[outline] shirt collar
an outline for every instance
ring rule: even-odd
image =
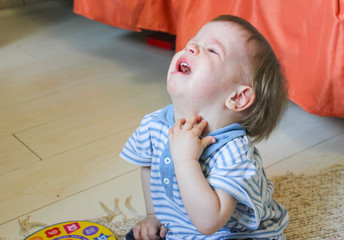
[[[201,137],[212,136],[216,138],[216,142],[215,143],[208,146],[203,152],[200,158],[204,160],[208,158],[211,154],[235,138],[240,137],[246,135],[246,132],[244,127],[237,123],[235,123],[226,126],[220,129],[214,131]]]
[[[155,119],[162,122],[170,127],[173,127],[175,123],[174,116],[174,109],[172,103],[164,108],[159,112],[155,115],[152,117]]]
[[[240,137],[246,135],[246,132],[244,127],[237,123],[235,123],[226,126],[220,129],[218,129],[210,133],[200,137],[202,138],[208,136],[212,136],[216,138],[216,143],[209,145],[203,152],[201,156],[201,159],[205,159],[209,157],[215,151],[223,146],[228,142],[235,138]],[[155,115],[153,118],[166,124],[170,127],[173,127],[175,123],[173,106],[174,105],[170,104]]]

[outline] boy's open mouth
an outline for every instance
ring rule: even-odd
[[[191,74],[191,69],[189,65],[185,61],[181,60],[177,62],[177,71],[185,74]]]

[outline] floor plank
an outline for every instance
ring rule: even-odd
[[[22,66],[14,67],[1,72],[6,77],[1,79],[2,85],[0,89],[0,94],[7,101],[0,103],[0,107],[6,107],[34,99],[61,91],[63,91],[93,81],[97,81],[110,76],[116,72],[116,69],[120,69],[121,67],[108,60],[101,60],[94,58],[86,58],[89,60],[84,62],[71,64],[66,67],[61,67],[58,69],[54,69],[49,66],[60,65],[61,58],[57,58],[60,60],[55,60],[48,63],[43,63],[43,61],[33,61]],[[46,68],[46,71],[35,72],[35,69],[42,69]],[[29,77],[25,76],[25,73],[29,73]],[[17,71],[19,67],[22,71]],[[91,69],[90,66],[94,66]]]
[[[0,16],[5,15],[7,21],[0,21],[0,29],[4,37],[0,39],[4,47],[0,49],[0,55],[5,59],[0,66],[0,93],[7,101],[0,101],[0,108],[5,107],[59,91],[90,81],[95,81],[111,74],[115,77],[122,72],[129,72],[135,67],[137,72],[156,65],[156,69],[165,69],[162,80],[164,81],[170,57],[174,53],[151,47],[146,47],[144,34],[135,33],[95,22],[74,14],[71,7],[62,7],[53,2],[37,5],[37,8],[21,8],[2,11]],[[136,59],[134,67],[132,59],[133,54]],[[166,69],[160,66],[165,63]]]
[[[133,97],[126,98],[125,101],[120,100],[77,114],[33,128],[15,134],[19,139],[27,145],[38,155],[44,159],[64,152],[88,143],[92,141],[106,137],[120,131],[137,126],[143,116],[148,113],[158,109],[168,104],[169,100],[163,86],[158,88],[138,94]]]
[[[114,78],[110,73],[116,74],[107,70],[108,76],[102,75],[95,77],[95,75],[91,74],[93,81],[87,82],[87,78],[81,77],[86,83],[59,91],[53,93],[4,108],[0,109],[0,120],[3,124],[0,125],[0,136],[6,135],[25,130],[75,114],[107,103],[135,95],[142,92],[160,85],[164,85],[164,81],[145,81],[142,76],[157,80],[157,76],[151,74],[152,67],[148,69],[140,75],[128,71],[118,72]],[[23,93],[28,91],[24,86],[21,90]],[[18,93],[16,90],[12,97],[18,100],[14,95]],[[33,96],[41,94],[33,93],[39,89],[32,92]],[[8,95],[4,98],[9,99]]]
[[[98,185],[111,179],[129,172],[137,167],[128,163],[120,158],[119,154],[129,136],[133,133],[134,129],[130,129],[112,136],[86,145],[43,161],[33,163],[0,176],[0,180],[3,184],[0,185],[0,192],[4,193],[0,199],[1,212],[0,217],[0,224],[13,219],[70,196]]]
[[[34,154],[12,135],[11,135],[0,138],[0,176],[5,173],[9,172],[21,167],[40,161],[39,157]]]
[[[273,176],[284,175],[290,172],[296,175],[301,174],[306,174],[308,175],[315,174],[323,169],[330,167],[336,164],[344,164],[344,132],[334,137],[303,150],[299,153],[286,159],[285,160],[272,165],[266,168],[266,172],[268,176],[272,177]]]
[[[107,182],[64,199],[53,203],[21,217],[21,219],[25,218],[29,215],[32,222],[41,222],[49,225],[60,222],[92,219],[106,215],[99,202],[104,202],[111,210],[114,205],[114,198],[118,198],[120,209],[129,217],[133,217],[130,211],[128,211],[124,205],[124,201],[128,196],[132,196],[131,203],[132,207],[140,214],[145,214],[145,209],[140,181],[140,170],[135,170],[118,178],[115,178]],[[23,236],[19,235],[20,228],[17,219],[16,219],[0,225],[0,234],[12,239],[23,239]],[[119,216],[112,221],[119,221],[123,219]],[[40,229],[38,228],[32,230],[32,232]]]
[[[291,103],[288,110],[276,130],[272,134],[269,139],[258,143],[256,145],[262,156],[264,166],[266,167],[270,166],[301,152],[301,151],[331,138],[339,134],[344,132],[344,119],[320,117],[306,112],[296,105]]]

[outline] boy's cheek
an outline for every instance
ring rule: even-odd
[[[195,99],[203,99],[206,97],[215,97],[219,94],[219,90],[220,90],[217,84],[204,75],[199,74],[201,75],[197,76],[199,75],[192,76],[198,81],[194,81],[193,84],[192,89],[192,93],[191,93]]]
[[[176,94],[176,85],[174,81],[169,79],[167,83],[167,90],[170,96],[172,95],[172,96]]]

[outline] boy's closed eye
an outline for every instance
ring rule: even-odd
[[[218,55],[219,54],[218,51],[212,48],[208,48],[207,51],[213,54],[217,54]]]

